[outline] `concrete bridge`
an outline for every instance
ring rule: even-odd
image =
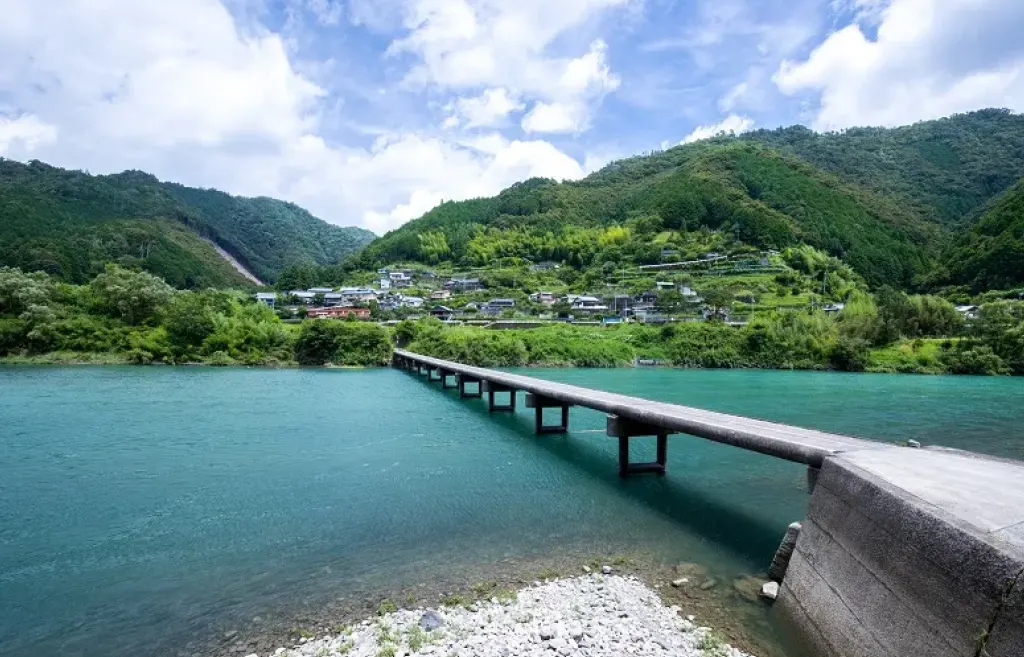
[[[914,449],[595,390],[438,359],[395,349],[394,365],[458,390],[461,397],[485,398],[491,412],[515,412],[520,391],[533,412],[537,434],[563,433],[569,431],[569,407],[579,406],[607,413],[607,433],[619,441],[619,474],[666,473],[668,436],[683,433],[807,465],[810,504],[789,562],[771,572],[782,584],[776,608],[796,642],[814,657],[1024,657],[1024,463],[939,448]],[[630,439],[651,435],[658,441],[656,462],[632,463],[629,457]],[[547,420],[553,411],[558,421]]]

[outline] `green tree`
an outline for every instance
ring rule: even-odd
[[[163,322],[170,343],[180,355],[201,346],[206,339],[215,332],[216,326],[213,313],[201,295],[197,293],[183,292],[174,296],[163,311]]]
[[[131,271],[109,263],[104,272],[96,277],[90,285],[101,309],[106,312],[119,317],[129,325],[139,324],[152,317],[160,306],[171,297],[174,290],[161,279],[148,273]]]

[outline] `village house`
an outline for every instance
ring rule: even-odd
[[[479,279],[475,278],[466,279],[454,278],[444,283],[444,288],[449,289],[455,292],[470,292],[482,290],[485,288],[484,287]]]
[[[418,308],[422,307],[424,303],[424,299],[422,297],[412,296],[403,296],[401,302],[403,306],[411,308]]]
[[[450,298],[453,295],[449,289],[440,289],[442,290],[437,290],[431,293],[430,298],[433,300],[441,300]]]
[[[977,319],[979,307],[976,305],[957,305],[955,308],[958,313],[966,320],[972,320]]]
[[[556,301],[556,297],[553,293],[545,291],[538,291],[530,294],[529,298],[531,302],[552,306]]]
[[[271,308],[275,308],[277,297],[277,293],[271,292],[261,292],[254,295],[257,302],[265,304]]]
[[[588,295],[579,295],[574,298],[571,303],[571,309],[576,312],[604,312],[609,310],[608,306],[604,304],[602,300],[596,297]]]
[[[307,318],[314,319],[347,319],[350,315],[362,320],[370,319],[370,311],[368,308],[348,307],[316,307],[307,309]]]
[[[296,299],[298,303],[308,305],[313,302],[318,293],[311,291],[293,290],[288,293],[289,297]]]
[[[391,281],[390,277],[386,276],[382,276],[379,281],[379,288],[382,290],[391,290]]]
[[[338,291],[346,301],[351,303],[360,302],[367,302],[376,299],[377,293],[373,290],[368,288],[346,287],[341,287]]]
[[[657,290],[662,291],[672,290],[675,288],[675,284],[669,281],[657,281],[655,284]]]
[[[325,294],[329,293],[334,292],[333,288],[325,287],[314,287],[308,289],[308,292],[315,294]]]
[[[436,305],[428,312],[431,316],[444,321],[450,321],[454,315],[454,311],[450,308],[442,305]]]
[[[657,300],[657,294],[652,291],[648,291],[639,294],[634,297],[634,302],[633,306],[635,310],[650,310],[655,307]]]
[[[497,298],[489,300],[484,306],[480,308],[480,311],[486,314],[492,315],[496,315],[506,310],[512,310],[515,306],[515,300],[504,298]]]

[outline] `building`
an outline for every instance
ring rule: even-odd
[[[836,314],[840,312],[845,308],[845,304],[841,303],[832,303],[834,304],[829,304],[823,307],[823,311],[827,314]]]
[[[343,287],[337,291],[346,301],[351,303],[360,302],[367,302],[376,299],[377,295],[375,291],[369,288]]]
[[[533,292],[529,297],[530,301],[550,306],[556,302],[556,297],[553,293],[544,291]]]
[[[575,296],[571,303],[571,309],[576,312],[605,312],[609,310],[608,306],[604,304],[602,300],[596,297],[587,295]]]
[[[484,306],[480,308],[480,311],[486,314],[495,315],[499,314],[507,310],[511,310],[515,308],[515,300],[504,298],[495,298],[487,302]]]
[[[653,290],[636,295],[634,298],[634,302],[633,306],[635,310],[650,310],[655,307],[657,300],[657,294]]]
[[[662,291],[672,290],[675,288],[675,284],[669,281],[657,281],[655,284],[657,290]]]
[[[309,308],[306,317],[312,319],[346,319],[351,316],[361,319],[370,319],[370,311],[368,308],[346,307],[316,307],[314,308]]]
[[[623,314],[633,308],[634,304],[633,298],[631,296],[624,294],[618,294],[611,297],[611,310],[618,314]]]
[[[402,305],[406,307],[414,308],[418,308],[422,307],[424,303],[424,299],[422,297],[410,296],[402,296]]]
[[[323,307],[335,307],[345,305],[346,299],[341,293],[335,292],[331,292],[323,295]]]
[[[976,305],[959,305],[954,308],[966,320],[972,320],[977,319],[979,307]]]
[[[453,295],[449,289],[443,289],[441,290],[437,290],[431,293],[430,298],[433,300],[441,300],[450,298]]]
[[[317,294],[316,292],[310,291],[293,290],[288,293],[290,297],[296,299],[299,303],[307,305],[311,304],[314,300]]]
[[[474,278],[466,279],[454,278],[444,283],[444,288],[451,290],[454,292],[471,292],[485,289],[479,279]]]
[[[271,308],[275,308],[277,297],[277,293],[271,292],[261,292],[254,295],[257,302],[265,304]]]
[[[325,294],[333,292],[333,288],[319,287],[315,287],[310,289],[309,287],[308,292],[315,294]]]
[[[390,277],[385,275],[380,277],[379,282],[379,288],[382,290],[391,290],[391,281]]]
[[[431,316],[444,321],[450,321],[454,315],[454,311],[450,308],[442,305],[436,305],[428,312]]]

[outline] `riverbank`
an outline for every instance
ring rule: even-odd
[[[295,646],[276,648],[272,654],[287,657],[327,657],[338,655],[365,657],[404,655],[472,655],[480,657],[511,657],[536,654],[583,655],[615,657],[621,655],[746,657],[745,653],[726,644],[709,628],[698,625],[694,616],[682,617],[678,606],[665,606],[656,592],[635,578],[613,575],[609,566],[603,572],[537,583],[517,592],[497,592],[488,599],[462,606],[445,604],[434,608],[390,610],[383,607],[377,617],[322,637],[302,638]]]
[[[342,654],[371,656],[409,654],[511,655],[547,652],[556,655],[561,644],[541,637],[541,629],[552,628],[552,638],[563,637],[568,654],[617,655],[630,653],[621,649],[622,639],[645,638],[626,642],[640,654],[721,657],[755,654],[759,657],[785,657],[765,614],[768,603],[757,595],[766,574],[729,574],[713,572],[696,563],[663,564],[645,555],[633,554],[590,559],[575,554],[523,560],[502,560],[387,592],[387,597],[376,597],[365,591],[339,596],[326,605],[312,606],[294,617],[258,618],[245,627],[226,627],[212,645],[189,644],[185,652],[210,657],[238,657],[242,655],[308,657]],[[415,628],[430,609],[443,620],[438,632],[419,632]],[[591,629],[582,646],[569,630],[577,625]],[[487,647],[506,647],[508,653],[485,651],[481,639],[489,640]],[[660,645],[650,639],[666,636]]]

